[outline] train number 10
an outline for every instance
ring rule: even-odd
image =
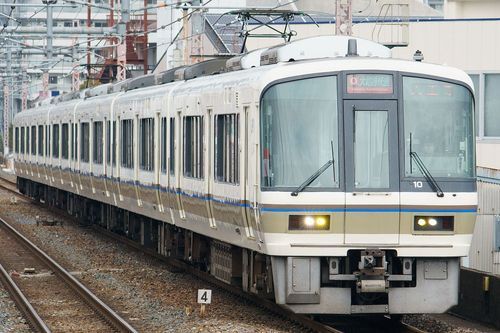
[[[413,181],[413,184],[414,188],[422,188],[423,186],[423,185],[422,181]]]

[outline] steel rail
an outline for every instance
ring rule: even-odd
[[[58,276],[78,295],[104,319],[109,324],[118,332],[124,332],[137,333],[137,331],[127,322],[106,304],[93,294],[91,291],[75,278],[61,266],[20,233],[8,223],[0,217],[0,225],[6,229],[11,234],[22,244],[26,247],[39,259],[53,271]]]
[[[405,332],[418,333],[427,333],[427,332],[416,327],[415,327],[403,322],[400,323],[400,325],[407,331]]]
[[[51,331],[44,322],[19,288],[9,274],[0,263],[0,280],[2,284],[7,291],[11,296],[15,304],[19,310],[24,316],[27,320],[31,328],[37,332],[42,333],[51,333]]]

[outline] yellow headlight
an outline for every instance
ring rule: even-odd
[[[421,218],[417,220],[417,222],[419,226],[423,226],[422,227],[426,225],[426,223],[427,223],[425,219]]]
[[[321,216],[316,219],[316,225],[319,227],[323,227],[325,226],[327,222],[325,218]]]
[[[437,224],[437,220],[433,218],[430,218],[429,221],[429,225],[432,226],[436,226]]]

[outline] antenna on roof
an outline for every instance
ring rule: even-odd
[[[346,56],[348,57],[357,56],[358,56],[357,47],[357,40],[355,39],[349,39],[348,42],[348,48]]]

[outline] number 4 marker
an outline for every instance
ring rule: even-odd
[[[198,303],[201,304],[200,313],[201,316],[204,316],[205,314],[206,309],[205,308],[206,304],[211,304],[211,300],[212,290],[204,289],[199,289],[198,292]]]

